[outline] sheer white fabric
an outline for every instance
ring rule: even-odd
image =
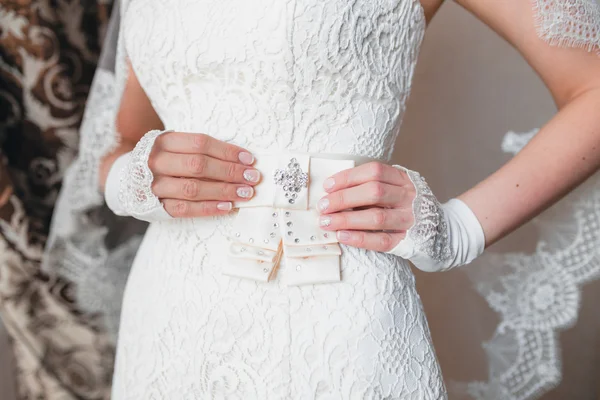
[[[146,225],[140,221],[115,217],[106,206],[98,185],[98,175],[101,158],[117,145],[119,138],[115,128],[115,121],[126,80],[126,62],[122,45],[117,46],[119,33],[122,26],[120,18],[119,7],[115,6],[116,11],[111,18],[103,50],[89,95],[80,132],[79,154],[65,175],[62,191],[56,203],[52,226],[41,266],[46,272],[60,274],[75,283],[77,303],[87,313],[103,315],[107,331],[116,339],[121,308],[121,301],[126,279]]]

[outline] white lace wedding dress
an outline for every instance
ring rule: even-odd
[[[232,217],[185,219],[151,224],[139,250],[126,287],[119,336],[113,394],[114,400],[137,399],[441,399],[447,396],[410,266],[396,256],[343,246],[341,261],[342,283],[288,287],[284,277],[292,271],[283,261],[275,280],[265,283],[223,275],[221,269],[226,261]],[[345,153],[389,160],[402,119],[425,26],[424,12],[418,0],[130,0],[123,11],[122,31],[126,52],[140,81],[167,129],[205,133],[250,149],[273,152],[286,149],[314,153]]]

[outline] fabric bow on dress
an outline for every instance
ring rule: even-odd
[[[356,162],[351,155],[314,155],[292,153],[280,155],[257,155],[254,167],[260,171],[264,180],[255,187],[255,195],[251,200],[233,204],[240,208],[233,225],[228,261],[222,272],[226,275],[266,282],[275,277],[281,258],[284,257],[285,263],[292,271],[286,275],[286,284],[292,285],[340,282],[340,261],[341,249],[337,241],[335,233],[322,230],[319,226],[319,213],[315,205],[326,193],[323,187],[324,180],[337,172],[354,167]]]

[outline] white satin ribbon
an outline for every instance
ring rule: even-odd
[[[340,282],[340,260],[341,250],[334,232],[322,230],[319,226],[319,213],[316,208],[316,204],[326,193],[323,187],[324,180],[338,172],[372,160],[367,158],[349,155],[294,153],[282,154],[256,154],[255,168],[261,172],[262,180],[255,188],[255,194],[251,200],[244,202],[235,202],[233,207],[240,208],[233,224],[231,240],[228,257],[229,261],[223,268],[223,273],[230,276],[265,282],[274,279],[281,257],[285,257],[286,266],[292,270],[286,274],[286,284],[291,286],[309,284]],[[287,176],[287,182],[280,181]],[[308,178],[305,186],[303,178]]]

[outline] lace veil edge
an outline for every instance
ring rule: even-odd
[[[128,0],[117,0],[114,6],[98,66],[90,90],[80,130],[79,154],[65,174],[63,186],[55,207],[50,233],[42,259],[42,270],[50,274],[57,274],[66,278],[73,283],[77,305],[82,312],[101,316],[108,332],[116,339],[120,312],[121,300],[129,270],[147,224],[130,218],[118,217],[108,210],[98,186],[99,167],[102,158],[117,146],[119,137],[116,127],[116,119],[127,76],[126,53],[122,34],[123,28],[122,18],[127,10]]]

